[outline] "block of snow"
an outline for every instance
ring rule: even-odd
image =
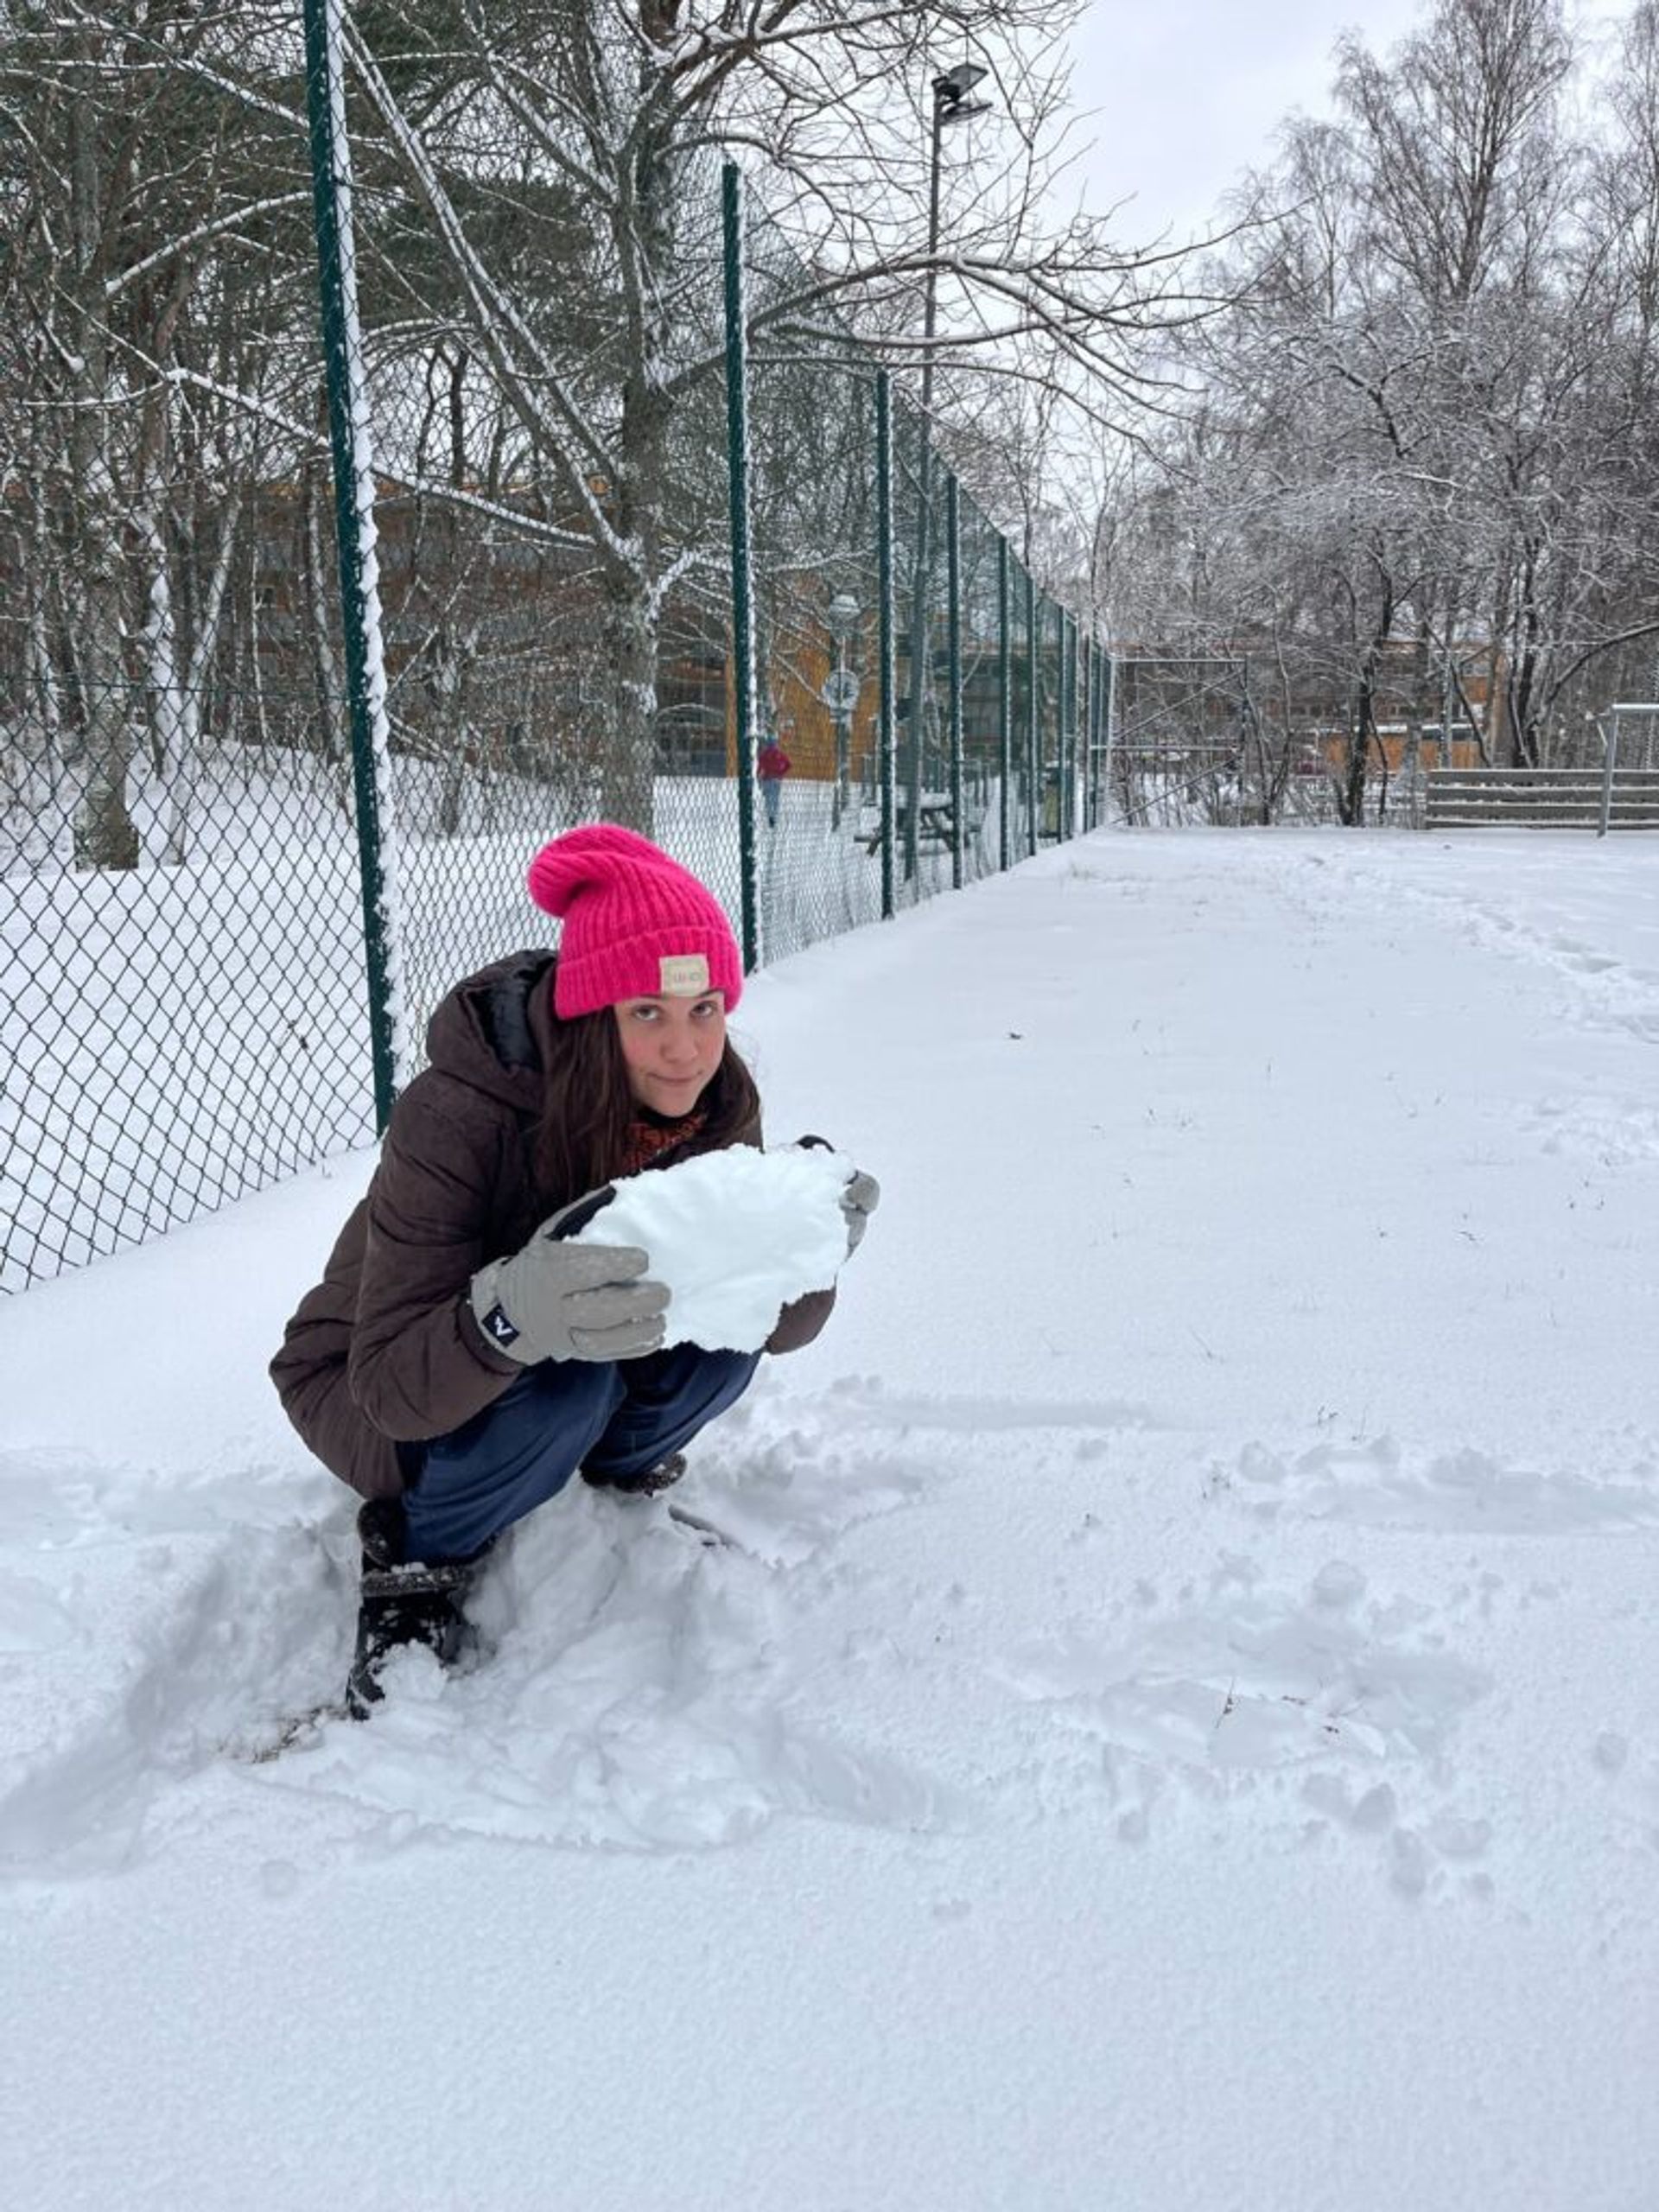
[[[855,1167],[845,1156],[827,1149],[786,1147],[767,1151],[741,1145],[617,1181],[614,1198],[572,1240],[579,1243],[635,1245],[648,1254],[650,1275],[671,1289],[664,1345],[690,1342],[708,1349],[759,1350],[773,1330],[783,1306],[808,1292],[829,1288],[847,1254],[847,1228],[839,1201]]]

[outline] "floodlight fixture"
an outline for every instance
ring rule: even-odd
[[[936,75],[931,82],[936,107],[953,113],[960,111],[968,94],[988,73],[985,66],[964,61],[950,70]],[[982,111],[982,104],[974,103],[970,112]]]

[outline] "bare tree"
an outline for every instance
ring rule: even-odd
[[[1363,143],[1374,243],[1379,256],[1398,270],[1408,293],[1430,308],[1467,306],[1516,245],[1532,210],[1528,188],[1537,171],[1523,156],[1554,139],[1552,104],[1572,61],[1558,0],[1442,0],[1425,29],[1404,41],[1390,64],[1384,66],[1351,34],[1338,46],[1338,92]]]
[[[1282,733],[1345,731],[1334,797],[1344,820],[1362,818],[1368,777],[1384,779],[1400,748],[1380,743],[1380,702],[1414,748],[1425,724],[1471,723],[1485,755],[1535,763],[1573,743],[1573,714],[1592,672],[1649,633],[1659,601],[1659,565],[1636,516],[1654,497],[1651,289],[1654,127],[1653,9],[1633,16],[1610,142],[1592,149],[1569,136],[1560,100],[1573,60],[1556,8],[1544,0],[1441,0],[1422,28],[1382,62],[1351,37],[1338,49],[1337,124],[1289,124],[1213,286],[1237,289],[1238,305],[1180,349],[1183,366],[1203,396],[1183,423],[1151,441],[1159,464],[1114,531],[1118,571],[1139,569],[1145,623],[1247,646],[1280,665]],[[1166,564],[1161,594],[1147,564]]]
[[[1162,309],[1135,257],[1112,252],[1098,226],[1077,220],[1056,238],[1034,230],[1046,148],[1052,154],[1061,80],[1053,46],[1073,13],[1073,0],[995,0],[848,11],[827,0],[791,0],[763,13],[735,0],[668,5],[668,0],[566,0],[562,5],[365,11],[347,35],[359,114],[372,129],[383,175],[395,174],[445,272],[413,312],[464,333],[469,359],[507,418],[517,462],[512,517],[590,577],[599,611],[589,669],[607,812],[648,820],[659,639],[665,608],[721,558],[724,493],[719,404],[721,282],[713,156],[723,149],[747,152],[802,245],[775,255],[750,307],[757,342],[810,353],[843,340],[850,311],[905,364],[972,346],[1006,370],[1022,342],[1037,340],[1130,389],[1140,328]],[[915,195],[927,183],[912,92],[925,97],[931,57],[974,52],[1006,92],[1014,144],[989,181],[963,182],[947,242],[931,249]],[[562,223],[563,248],[538,288],[510,266],[514,224]],[[918,345],[918,303],[941,281],[961,308],[931,349]]]
[[[293,471],[294,440],[277,454],[259,396],[288,401],[308,362],[308,195],[290,134],[220,85],[215,57],[270,42],[268,10],[159,4],[100,11],[14,5],[0,46],[5,301],[10,334],[2,404],[24,429],[10,457],[24,523],[15,551],[23,588],[24,747],[54,758],[53,782],[73,788],[73,856],[81,866],[130,869],[140,856],[129,784],[137,747],[144,745],[168,794],[168,853],[181,855],[202,701],[221,633],[247,489],[265,470]]]

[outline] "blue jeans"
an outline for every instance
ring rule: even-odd
[[[465,1558],[563,1489],[580,1467],[611,1476],[639,1473],[682,1446],[741,1395],[753,1378],[760,1355],[684,1345],[622,1363],[545,1362],[525,1370],[493,1403],[454,1432],[405,1450],[407,1557],[424,1561]]]

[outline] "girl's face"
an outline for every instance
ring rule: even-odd
[[[695,999],[663,996],[631,998],[616,1003],[613,1010],[632,1092],[636,1102],[670,1119],[690,1113],[721,1064],[727,1038],[723,995],[714,991]]]

